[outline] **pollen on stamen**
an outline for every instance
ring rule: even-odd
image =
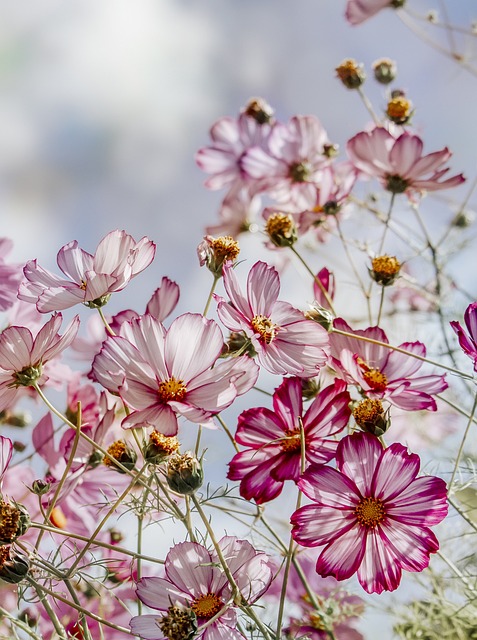
[[[266,316],[260,314],[255,316],[251,321],[251,325],[255,332],[257,332],[265,342],[266,344],[270,344],[276,336],[280,326],[274,324],[271,319]]]
[[[292,452],[301,450],[301,437],[299,428],[286,430],[284,438],[280,440],[280,445],[283,451],[288,452]]]
[[[265,230],[273,244],[279,247],[293,246],[297,239],[297,231],[293,217],[289,214],[279,212],[275,212],[268,217],[265,227]]]
[[[355,514],[357,519],[360,524],[368,528],[374,528],[384,520],[386,514],[383,502],[377,498],[371,497],[366,497],[361,499],[355,509]]]
[[[197,597],[192,603],[191,608],[193,610],[197,617],[209,619],[218,613],[224,604],[219,597],[213,592],[208,592]]]
[[[183,382],[183,380],[177,379],[176,380],[173,375],[170,379],[161,382],[158,386],[157,392],[160,402],[165,403],[172,401],[181,401],[185,398],[187,391],[186,387]]]
[[[390,256],[385,254],[385,255],[378,256],[372,259],[370,274],[374,281],[383,286],[387,286],[394,283],[399,274],[401,268],[401,264],[395,256]]]

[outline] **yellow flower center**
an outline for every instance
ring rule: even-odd
[[[355,514],[357,519],[360,524],[368,528],[374,528],[384,520],[386,514],[382,500],[372,497],[368,497],[366,498],[362,498],[355,509]]]
[[[11,542],[15,539],[17,532],[20,519],[20,511],[14,506],[2,500],[0,503],[0,539],[7,543]]]
[[[404,123],[409,117],[411,113],[411,104],[409,100],[402,96],[398,96],[391,99],[388,103],[386,113],[389,118],[393,121],[399,123]]]
[[[372,259],[372,263],[371,275],[376,282],[385,286],[393,283],[398,275],[401,268],[401,264],[395,256],[381,255],[383,256],[378,256]]]
[[[211,592],[199,596],[191,603],[191,608],[195,613],[197,617],[209,619],[218,613],[224,604],[217,595]]]
[[[164,404],[171,401],[182,401],[186,395],[187,390],[182,380],[176,380],[173,375],[171,378],[167,380],[160,383],[157,391],[159,398],[160,402]]]
[[[369,423],[373,424],[384,415],[384,410],[380,400],[368,398],[359,403],[353,410],[353,416],[357,424],[362,427]]]
[[[173,436],[166,436],[156,430],[154,430],[149,437],[151,443],[155,445],[155,447],[166,455],[170,455],[178,450],[180,445],[177,437]]]
[[[282,450],[286,452],[290,452],[297,451],[301,449],[301,437],[299,428],[285,430],[285,438],[281,439],[280,443]]]
[[[251,322],[252,327],[256,333],[260,334],[261,338],[269,345],[276,336],[279,326],[274,324],[271,319],[261,314],[254,317]]]
[[[358,64],[354,59],[345,59],[336,69],[337,76],[346,88],[351,89],[355,89],[362,85],[365,79],[365,74],[362,65]]]
[[[111,457],[118,461],[122,461],[123,456],[127,453],[127,448],[125,442],[121,440],[116,441],[108,447],[107,452]],[[103,464],[107,466],[115,466],[112,460],[108,457],[104,456],[103,460]]]
[[[66,529],[67,519],[60,506],[55,506],[51,512],[50,517],[50,521],[52,525],[58,528],[62,529]]]
[[[235,261],[239,254],[240,250],[238,242],[230,236],[221,236],[210,241],[211,248],[216,259],[219,259],[223,262],[227,260]]]
[[[269,236],[278,234],[282,235],[286,237],[291,236],[293,231],[294,225],[293,219],[291,215],[278,212],[276,212],[269,217],[266,223],[265,229]]]
[[[370,367],[360,358],[358,358],[358,364],[363,371],[363,376],[365,380],[368,384],[374,391],[381,392],[385,391],[387,384],[387,379],[386,375],[382,373],[379,369]]]

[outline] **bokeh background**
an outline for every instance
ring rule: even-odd
[[[387,9],[360,27],[353,28],[344,21],[345,0],[38,0],[32,2],[0,0],[0,235],[14,240],[13,261],[21,263],[36,257],[41,265],[54,270],[57,250],[72,238],[91,253],[104,235],[115,228],[125,229],[137,239],[146,234],[158,244],[155,263],[126,290],[112,298],[110,311],[131,307],[141,310],[164,274],[177,281],[182,289],[178,311],[202,311],[210,284],[210,273],[199,269],[196,251],[206,225],[215,223],[222,194],[203,188],[204,175],[194,163],[194,153],[208,142],[208,127],[222,115],[235,115],[251,96],[264,96],[282,121],[297,113],[318,115],[331,137],[343,149],[347,139],[369,124],[369,116],[359,98],[336,81],[334,69],[345,57],[354,57],[369,69],[376,58],[388,57],[398,61],[398,85],[406,91],[416,107],[415,124],[425,141],[426,152],[449,146],[453,152],[452,173],[465,171],[470,183],[456,191],[456,205],[448,205],[446,199],[434,203],[436,234],[450,220],[465,198],[476,171],[475,106],[477,102],[477,77],[428,45],[424,37],[412,32],[394,12]],[[450,19],[469,28],[477,14],[474,0],[436,4],[440,17],[448,11]],[[475,251],[464,252],[449,266],[461,283],[477,295],[475,283]],[[476,47],[472,36],[460,35],[459,48],[469,66],[476,63]],[[385,109],[383,89],[371,80],[365,89],[378,111]],[[383,638],[384,621],[373,614],[365,627],[368,639]],[[445,50],[453,45],[444,28],[431,31]],[[333,245],[321,246],[321,263],[333,267]],[[433,6],[424,1],[408,0],[411,10],[423,15]],[[289,276],[290,296],[312,298]],[[209,454],[209,460],[221,459],[220,445]],[[262,242],[259,238],[249,246],[250,256]],[[427,22],[417,22],[419,28],[429,32]]]

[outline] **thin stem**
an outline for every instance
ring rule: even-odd
[[[451,479],[448,485],[448,492],[450,493],[453,485],[458,468],[462,455],[466,440],[472,424],[473,420],[477,407],[477,392],[474,398],[474,402],[467,424],[457,455]]]
[[[239,449],[234,437],[223,420],[219,414],[218,413],[215,417],[222,427],[222,428],[228,437],[232,444],[236,452],[239,452]]]
[[[205,305],[203,313],[203,316],[206,317],[211,303],[216,286],[221,276],[214,275],[214,277],[212,285]]]
[[[370,115],[374,122],[377,126],[381,126],[381,123],[374,110],[372,104],[360,86],[357,87],[357,91],[363,103]]]
[[[381,289],[380,302],[379,306],[377,320],[375,324],[379,326],[381,318],[384,303],[385,291],[385,286],[381,285]]]
[[[55,612],[52,608],[46,596],[46,593],[51,593],[48,589],[37,582],[28,574],[25,578],[30,584],[37,594],[54,627],[56,632],[61,640],[67,640],[67,635],[64,626],[62,625]]]
[[[329,306],[331,312],[336,316],[336,313],[334,309],[332,300],[328,292],[320,280],[313,272],[301,255],[300,255],[293,245],[290,248],[291,250],[299,260],[313,279],[314,281],[320,289],[326,300]]]
[[[115,332],[113,331],[108,322],[103,312],[101,307],[98,307],[97,309],[103,323],[107,332],[110,336],[116,336]]]

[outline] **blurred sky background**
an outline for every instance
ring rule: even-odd
[[[354,57],[370,70],[372,61],[387,56],[398,61],[398,86],[406,90],[416,109],[414,123],[424,139],[426,153],[448,146],[453,152],[451,174],[465,171],[471,183],[476,173],[475,111],[477,100],[477,79],[415,36],[391,10],[386,10],[356,29],[344,21],[345,0],[37,0],[30,2],[0,0],[0,235],[14,239],[13,261],[21,262],[37,257],[40,264],[55,271],[56,252],[73,238],[90,253],[105,234],[116,228],[125,229],[137,239],[147,235],[157,243],[156,261],[127,290],[113,297],[109,311],[131,306],[141,311],[164,274],[181,284],[180,311],[202,311],[211,281],[209,273],[198,268],[196,249],[206,225],[215,223],[222,192],[209,192],[202,186],[206,176],[195,166],[194,152],[209,143],[208,129],[222,115],[235,115],[251,96],[262,96],[275,108],[277,117],[285,121],[294,114],[316,114],[332,139],[343,149],[347,139],[368,125],[370,118],[357,96],[336,81],[334,69],[345,57]],[[475,0],[460,0],[446,3],[456,22],[468,27],[477,16]],[[477,297],[475,278],[475,253],[469,252],[453,267]],[[385,109],[384,89],[371,81],[364,87],[378,109]],[[447,206],[436,215],[436,227],[449,221],[456,209]],[[462,38],[462,51],[475,64],[475,46],[470,38]],[[321,263],[332,265],[333,245],[322,246]],[[408,5],[421,14],[431,6],[427,2],[409,0]],[[368,639],[384,637],[380,626],[368,630]],[[468,187],[464,186],[451,195],[463,200]]]

